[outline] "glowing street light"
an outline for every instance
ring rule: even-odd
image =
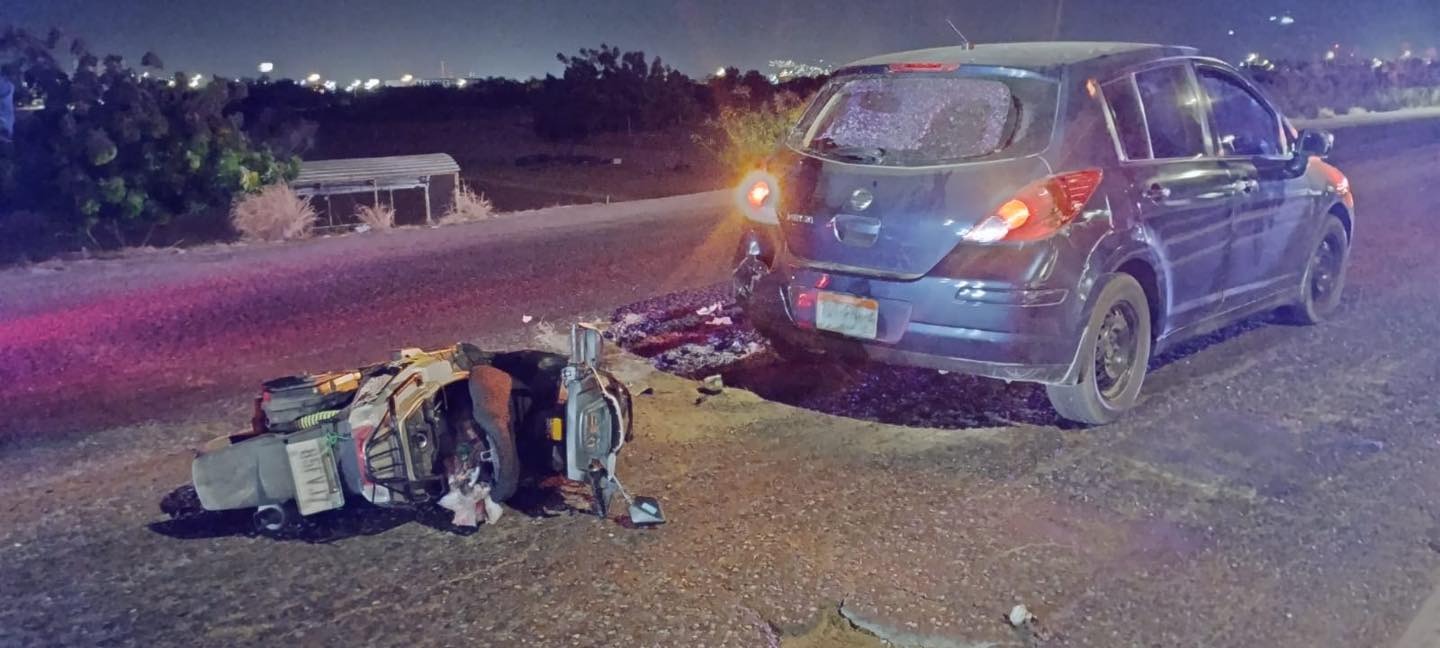
[[[1252,52],[1246,55],[1245,62],[1248,63],[1253,63],[1259,59],[1259,54],[1255,52]]]
[[[322,78],[319,73],[311,73],[306,78],[307,82],[311,84],[316,84],[321,82]]]
[[[327,91],[334,92],[337,88],[337,82],[334,80],[327,80],[323,82],[322,87]]]
[[[1278,23],[1283,26],[1293,25],[1296,21],[1292,16],[1286,15],[1279,18]]]
[[[401,76],[400,82],[407,84],[412,83],[415,77],[411,74],[407,73]]]
[[[200,85],[203,78],[201,74],[194,74],[189,80],[187,84],[189,88],[198,88]]]
[[[727,74],[727,70],[723,66],[718,68],[714,75],[719,78],[724,78]]]
[[[366,90],[372,90],[376,88],[380,85],[380,80],[375,78],[371,78],[366,81],[362,87]]]
[[[468,84],[468,80],[464,78],[457,79],[456,86],[459,88],[464,88]]]
[[[259,63],[258,68],[259,72],[263,74],[268,74],[274,70],[274,63],[267,61]]]
[[[1327,61],[1331,61],[1335,60],[1336,56],[1336,52],[1333,50],[1327,50],[1324,55],[1324,59]]]

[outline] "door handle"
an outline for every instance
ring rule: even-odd
[[[1142,192],[1143,196],[1153,202],[1158,203],[1162,202],[1170,197],[1172,193],[1171,189],[1158,183],[1153,183],[1147,189]]]

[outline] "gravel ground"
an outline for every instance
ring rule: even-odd
[[[1431,260],[1436,228],[1418,187],[1433,180],[1435,150],[1349,167],[1362,219],[1343,311],[1327,325],[1302,329],[1257,321],[1200,341],[1158,365],[1137,412],[1099,430],[1059,427],[1031,389],[922,372],[860,366],[835,369],[779,363],[713,290],[732,242],[718,213],[676,212],[572,230],[526,224],[519,243],[498,238],[506,223],[391,235],[377,252],[361,238],[315,243],[337,270],[298,269],[304,255],[272,250],[221,254],[211,291],[194,259],[125,262],[120,273],[79,268],[2,283],[0,404],[11,410],[0,468],[19,477],[0,486],[0,645],[321,645],[752,646],[877,645],[860,627],[903,646],[1385,646],[1397,639],[1431,589],[1440,557],[1437,389],[1440,385],[1440,272]],[[293,369],[353,365],[400,343],[476,339],[494,345],[534,335],[517,324],[522,313],[551,319],[604,309],[604,305],[639,301],[617,313],[615,333],[627,347],[676,372],[697,376],[719,368],[734,388],[700,399],[693,382],[620,357],[637,397],[637,438],[620,460],[629,489],[662,498],[670,524],[636,531],[575,512],[511,511],[494,526],[459,534],[429,516],[335,516],[304,537],[276,540],[252,536],[230,516],[169,520],[195,444],[244,422],[250,383]],[[383,277],[413,271],[434,281],[402,301]],[[298,272],[315,278],[315,288],[273,291],[278,276]],[[1021,602],[1037,616],[1034,625],[1012,629],[1003,617]],[[584,275],[596,280],[574,297],[545,296]],[[502,289],[473,278],[482,271],[512,278]],[[185,387],[189,363],[211,384]]]

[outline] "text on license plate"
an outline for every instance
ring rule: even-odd
[[[875,339],[878,334],[878,302],[873,299],[822,291],[817,294],[816,311],[816,328],[858,338]]]
[[[337,472],[336,462],[330,445],[323,437],[288,444],[286,448],[294,482],[297,508],[303,516],[344,506],[344,496]]]

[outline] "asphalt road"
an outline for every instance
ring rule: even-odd
[[[156,504],[188,478],[189,447],[243,423],[254,382],[283,372],[358,364],[397,346],[446,343],[461,338],[511,345],[535,335],[524,314],[557,321],[716,280],[734,239],[718,208],[674,201],[371,237],[350,237],[277,248],[200,251],[5,275],[0,286],[0,406],[4,410],[0,523],[0,645],[765,645],[769,622],[796,636],[818,609],[840,605],[850,618],[903,645],[1256,646],[1387,646],[1400,638],[1432,590],[1440,557],[1440,436],[1440,265],[1435,264],[1437,147],[1344,165],[1358,196],[1360,220],[1345,303],[1333,322],[1305,329],[1255,321],[1192,345],[1153,373],[1138,411],[1115,426],[1077,431],[1035,421],[923,430],[822,414],[733,391],[697,404],[690,384],[662,375],[640,376],[655,392],[637,400],[638,439],[621,460],[633,490],[662,496],[673,522],[657,530],[634,531],[579,515],[532,517],[513,511],[494,527],[459,535],[428,519],[340,520],[319,543],[252,538],[232,518],[167,521]],[[937,387],[937,400],[1032,399],[1033,389],[958,382]],[[1020,602],[1040,619],[1034,628],[1012,629],[1001,618]],[[831,639],[863,646],[869,638],[853,633]]]
[[[8,413],[0,427],[0,442],[176,417],[209,400],[253,391],[268,377],[376,362],[397,348],[447,346],[460,339],[510,345],[529,342],[544,321],[564,332],[575,318],[608,314],[615,306],[669,291],[718,281],[738,239],[738,224],[725,218],[728,194],[720,193],[604,206],[579,206],[508,215],[493,221],[462,226],[345,236],[278,246],[217,246],[176,254],[169,252],[0,272],[0,410]]]

